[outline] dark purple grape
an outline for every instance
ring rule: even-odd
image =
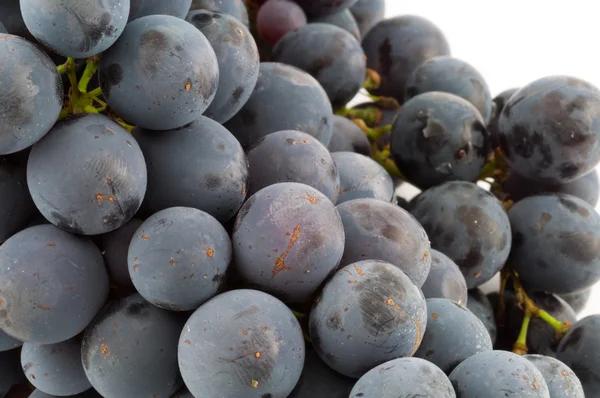
[[[289,0],[268,0],[259,9],[256,22],[258,31],[262,39],[269,44],[274,45],[283,37],[288,33],[307,24],[307,17],[304,11],[296,2]]]
[[[328,148],[330,152],[354,152],[371,157],[371,146],[368,139],[362,130],[352,121],[344,117],[334,115],[333,120],[334,122],[332,132],[332,136]]]
[[[21,364],[25,373],[31,384],[39,390],[51,395],[68,396],[79,394],[91,388],[90,384],[83,369],[81,358],[81,337],[77,336],[66,341],[54,344],[40,345],[29,343],[24,343],[21,353]]]
[[[483,76],[470,64],[462,60],[449,56],[440,56],[429,59],[415,69],[410,76],[406,84],[406,90],[405,99],[407,100],[423,93],[435,91],[453,94],[462,98],[469,102],[478,110],[486,125],[488,124],[492,115],[492,98],[487,84]]]
[[[380,88],[374,91],[376,94],[395,98],[402,104],[405,100],[405,91],[406,83],[415,68],[431,58],[450,54],[450,49],[448,43],[441,30],[430,21],[418,16],[406,15],[391,18],[380,21],[364,36],[362,44],[367,58],[367,67],[373,69],[381,75],[382,81]]]
[[[353,36],[360,42],[361,40],[361,34],[357,22],[355,18],[349,9],[345,9],[339,12],[319,17],[310,18],[310,23],[325,23],[333,25],[345,30]]]
[[[556,359],[551,357],[540,355],[525,355],[524,358],[534,364],[544,377],[550,393],[550,398],[585,398],[583,388],[580,381],[574,372],[568,366]]]
[[[344,376],[334,371],[320,359],[314,349],[307,349],[305,356],[305,360],[303,370],[299,380],[291,394],[287,398],[348,398],[349,395],[356,380]]]
[[[97,114],[86,114],[74,116],[56,124],[49,134],[35,144],[30,153],[27,168],[27,181],[31,195],[39,211],[53,224],[69,232],[88,235],[102,234],[117,229],[129,221],[139,209],[145,194],[147,182],[146,162],[138,144],[124,128],[106,116]]]
[[[43,344],[52,344],[67,340],[82,332],[105,303],[109,290],[108,278],[100,251],[92,242],[85,238],[69,234],[52,225],[38,225],[24,230],[14,235],[0,246],[0,326],[9,335],[22,341]]]
[[[307,14],[315,16],[320,16],[332,14],[343,10],[353,5],[358,0],[294,0],[303,7]]]
[[[148,167],[148,187],[143,205],[145,210],[151,214],[167,208],[180,206],[197,208],[208,213],[220,221],[225,222],[233,217],[241,206],[246,196],[248,172],[248,163],[242,147],[232,134],[220,124],[202,115],[192,123],[182,128],[164,132],[160,132],[136,128],[133,132],[133,136],[139,143]]]
[[[286,34],[275,46],[272,53],[273,61],[294,66],[308,73],[318,81],[327,94],[334,109],[342,108],[355,97],[365,80],[366,68],[366,62],[365,55],[359,41],[348,32],[336,26],[325,23],[311,23]],[[315,43],[320,43],[316,47]]]
[[[6,28],[0,21],[0,33],[6,34],[7,32]]]
[[[567,302],[572,309],[578,314],[584,310],[588,304],[591,297],[592,291],[592,287],[584,290],[571,293],[563,294],[559,295],[560,298]]]
[[[512,88],[504,91],[499,94],[493,98],[493,103],[492,116],[490,121],[488,125],[488,130],[490,133],[490,137],[492,141],[493,148],[497,148],[499,145],[497,134],[498,134],[497,130],[498,120],[503,110],[505,105],[513,94],[515,94],[520,88]]]
[[[248,12],[243,0],[193,0],[190,8],[190,12],[197,10],[204,10],[231,15],[247,27],[250,27]]]
[[[360,32],[362,37],[365,37],[369,30],[378,23],[385,18],[386,3],[385,0],[357,0],[350,8],[350,10],[355,19],[358,24]]]
[[[398,168],[412,184],[424,189],[454,180],[475,181],[486,164],[490,146],[487,130],[479,112],[472,104],[455,95],[441,92],[428,92],[409,99],[399,111],[392,126],[391,137],[391,150],[393,158]]]
[[[565,194],[549,194],[529,197],[518,202],[508,211],[513,235],[513,244],[508,262],[519,274],[519,278],[533,289],[561,294],[570,293],[588,288],[600,280],[600,216],[595,209],[581,199]]]
[[[333,203],[337,203],[340,187],[340,177],[335,162],[327,148],[315,138],[299,131],[288,130],[271,133],[260,139],[247,153],[249,164],[248,197],[252,195],[261,189],[273,184],[283,182],[293,182],[305,184],[314,188],[330,199]]]
[[[468,301],[468,293],[465,278],[457,265],[447,256],[436,250],[430,249],[431,259],[431,268],[426,280],[421,288],[426,299],[439,298],[449,299],[463,306],[467,305]]]
[[[430,246],[428,237],[422,227],[412,215],[396,205],[379,200],[367,198],[368,199],[357,199],[342,203],[337,208],[344,224],[345,240],[344,255],[340,263],[340,268],[362,260],[373,259],[382,260],[393,264],[406,273],[418,287],[422,286],[426,279],[430,269],[431,263]]]
[[[157,212],[146,220],[137,230],[130,243],[128,254],[128,263],[129,273],[136,290],[149,302],[161,308],[174,311],[192,311],[217,294],[232,258],[231,241],[225,229],[215,218],[200,210],[183,207],[174,207]]]
[[[565,183],[576,179],[590,172],[600,161],[600,130],[597,126],[600,119],[600,90],[583,80],[565,76],[552,76],[537,80],[521,89],[510,98],[504,107],[498,121],[498,139],[505,158],[510,167],[525,177],[549,183]]]
[[[292,66],[279,63],[267,63],[263,62],[260,66],[259,78],[251,97],[241,110],[225,125],[236,137],[245,149],[249,148],[265,136],[274,132],[286,130],[294,130],[306,133],[316,138],[326,146],[330,143],[333,121],[333,113],[331,105],[326,93],[318,82],[306,72]]]
[[[328,281],[314,305],[310,314],[309,323],[310,336],[314,347],[321,359],[334,370],[348,377],[358,378],[373,367],[395,358],[411,356],[415,353],[421,343],[427,323],[425,300],[420,290],[404,272],[392,264],[377,260],[364,260],[349,265],[337,271],[332,279]]]
[[[428,189],[415,198],[411,203],[410,210],[426,231],[433,249],[440,251],[452,259],[460,268],[470,289],[481,285],[488,281],[502,268],[508,257],[511,247],[511,226],[507,215],[500,201],[487,191],[472,182],[453,181]]]
[[[127,262],[127,254],[131,240],[137,230],[144,221],[134,218],[125,225],[114,231],[99,236],[99,247],[103,254],[105,263],[111,283],[121,287],[131,287],[133,286],[129,272]]]
[[[332,156],[338,171],[340,180],[338,204],[351,200],[365,198],[372,198],[390,202],[394,192],[394,184],[392,179],[386,170],[378,163],[369,157],[353,152],[335,152]]]
[[[0,20],[4,25],[7,32],[11,34],[18,35],[24,38],[24,33],[28,31],[24,23],[20,7],[20,0],[5,0],[0,3]]]
[[[491,303],[488,297],[484,294],[482,290],[478,288],[468,290],[467,308],[482,321],[489,333],[493,344],[496,342],[497,334],[497,328],[495,316],[496,312]]]
[[[147,302],[140,295],[136,294],[107,304],[86,330],[83,336],[81,351],[81,360],[87,377],[95,389],[104,397],[140,397],[169,398],[183,385],[179,374],[177,356],[177,343],[183,323],[177,315],[154,306]]]
[[[0,242],[4,241],[17,232],[25,228],[34,217],[37,212],[28,189],[26,175],[26,170],[28,151],[0,157]]]
[[[179,339],[178,358],[182,376],[189,391],[196,397],[265,398],[285,398],[290,394],[300,377],[304,363],[305,347],[301,326],[291,311],[280,301],[265,293],[253,290],[233,290],[215,297],[196,310],[188,320]]]
[[[264,188],[248,199],[237,216],[232,237],[236,269],[243,281],[248,285],[270,293],[287,303],[300,304],[308,302],[322,283],[338,266],[344,250],[344,229],[338,213],[330,200],[314,188],[298,183],[279,183]]]
[[[21,366],[20,359],[20,352],[17,348],[9,351],[0,352],[0,397],[10,397],[7,395],[13,386],[23,383],[27,383],[27,380]]]
[[[0,330],[0,352],[3,352],[12,350],[21,346],[22,346],[23,342],[12,337],[5,333],[4,331]]]
[[[142,17],[159,14],[174,16],[183,19],[190,9],[190,5],[192,4],[192,0],[171,0],[167,1],[161,0],[130,0],[131,6],[128,21],[129,22]]]
[[[69,396],[69,398],[104,398],[93,389],[90,389],[80,394]],[[59,396],[51,395],[45,393],[38,389],[35,389],[28,398],[60,398]]]

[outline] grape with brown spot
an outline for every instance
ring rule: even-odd
[[[548,386],[551,398],[585,398],[583,388],[579,379],[571,369],[563,363],[556,359],[551,357],[540,355],[526,355],[523,357],[533,363],[543,376]]]

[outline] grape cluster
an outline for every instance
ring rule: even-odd
[[[600,314],[578,318],[600,276],[600,216],[595,209],[600,194],[600,89],[572,76],[548,76],[493,97],[483,75],[465,60],[454,57],[443,31],[427,19],[408,15],[385,19],[384,0],[5,0],[0,9],[0,397],[213,398],[452,398],[505,397],[576,398],[600,396]],[[499,275],[500,289],[486,296],[480,286]],[[418,193],[411,198],[402,192],[407,186]]]

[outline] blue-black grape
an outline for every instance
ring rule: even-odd
[[[295,2],[291,0],[269,0],[260,6],[257,16],[256,22],[259,35],[265,42],[271,45],[275,45],[278,41],[288,33],[307,24],[307,16],[301,7]]]
[[[404,272],[392,264],[377,260],[364,260],[349,265],[339,270],[326,284],[310,312],[309,330],[313,345],[319,356],[326,364],[336,371],[348,377],[358,378],[374,367],[395,358],[412,356],[419,348],[428,323],[426,304],[421,291]]]
[[[0,22],[0,33],[7,33],[6,27]]]
[[[583,388],[580,381],[574,372],[568,366],[556,359],[551,357],[540,355],[525,355],[524,358],[533,363],[543,376],[545,380],[549,390],[551,398],[585,398]]]
[[[183,19],[187,15],[193,0],[171,0],[167,1],[161,0],[130,0],[131,3],[128,21],[129,22],[142,17],[159,14],[169,15]]]
[[[183,389],[174,394],[171,398],[195,398],[189,391],[188,389],[184,387]]]
[[[310,23],[287,34],[275,45],[272,54],[273,61],[288,64],[304,70],[316,79],[321,85],[327,94],[334,109],[343,107],[358,93],[364,81],[366,72],[366,63],[365,56],[359,41],[348,32],[341,28],[327,23]],[[316,47],[315,43],[320,43]]]
[[[328,148],[330,152],[354,152],[371,157],[371,146],[368,139],[362,130],[352,121],[344,117],[334,115],[333,122],[332,136]]]
[[[80,333],[90,322],[103,305],[108,295],[108,278],[99,249],[86,238],[74,236],[51,225],[38,225],[24,230],[14,235],[0,246],[0,326],[8,334],[22,341],[40,344],[52,344],[67,340]]]
[[[192,24],[202,32],[208,40],[216,54],[219,67],[219,83],[216,95],[204,114],[220,123],[224,123],[236,114],[248,100],[257,82],[260,62],[258,48],[249,30],[234,17],[223,13],[205,10],[190,11],[185,20]]]
[[[90,389],[91,385],[85,374],[81,360],[81,337],[77,336],[66,341],[54,344],[40,345],[29,343],[24,343],[21,353],[21,364],[25,373],[31,384],[40,390],[48,394],[62,396],[69,396],[78,394]]]
[[[384,363],[368,371],[357,381],[350,394],[350,398],[409,398],[416,397],[457,398],[450,381],[443,371],[434,364],[419,358],[399,358]]]
[[[152,305],[137,294],[122,299],[110,302],[98,315],[85,331],[81,348],[81,359],[85,373],[91,384],[105,398],[130,397],[141,397],[170,398],[183,384],[178,370],[177,353],[177,342],[183,326],[182,320],[175,314]]]
[[[103,398],[98,392],[93,389],[90,389],[80,394],[69,396],[69,398]],[[60,398],[60,396],[51,395],[47,394],[40,390],[36,388],[31,394],[28,398]],[[189,397],[192,398],[194,397]]]
[[[106,233],[121,227],[133,217],[141,205],[147,187],[147,175],[146,164],[142,151],[128,131],[106,116],[96,114],[75,115],[56,124],[50,133],[32,147],[27,166],[27,181],[31,195],[39,211],[53,224],[69,232],[88,235]]]
[[[248,148],[255,144],[261,138],[271,133],[286,130],[294,130],[306,133],[316,138],[327,147],[331,138],[333,122],[333,110],[326,93],[318,82],[306,72],[292,66],[274,62],[270,63],[263,62],[260,66],[259,77],[253,93],[242,109],[224,125],[236,136],[244,148]]]
[[[10,351],[11,350],[19,347],[23,344],[21,341],[14,338],[10,336],[0,329],[0,352]]]
[[[182,376],[189,391],[196,397],[263,398],[285,398],[290,394],[300,377],[304,363],[305,345],[301,327],[294,315],[282,302],[263,292],[252,290],[233,290],[215,297],[196,310],[188,320],[179,339],[178,358]]]
[[[84,58],[99,54],[112,46],[122,33],[125,28],[130,11],[130,0],[108,0],[100,2],[93,0],[81,0],[74,2],[66,2],[62,0],[45,0],[41,2],[34,0],[20,0],[21,13],[27,28],[37,40],[54,51],[66,57],[79,58]]]
[[[456,366],[468,358],[481,352],[492,351],[492,340],[485,326],[471,311],[451,300],[443,298],[434,298],[426,300],[428,318],[424,336],[420,346],[413,356],[427,360],[436,365],[447,374],[451,373]]]
[[[167,208],[179,206],[196,208],[208,213],[222,222],[226,222],[236,214],[246,197],[248,173],[248,161],[240,144],[230,132],[220,124],[207,117],[201,116],[192,123],[182,128],[164,132],[160,132],[136,128],[133,132],[133,136],[138,142],[148,165],[148,186],[143,205],[144,209],[151,214]]]
[[[409,213],[396,205],[376,199],[368,198],[348,201],[336,206],[344,224],[345,240],[344,255],[340,263],[340,268],[361,260],[372,259],[382,260],[393,264],[406,273],[418,287],[422,286],[426,279],[431,266],[430,244],[426,232],[416,219]]]
[[[28,148],[47,134],[57,120],[62,106],[63,87],[61,79],[56,67],[50,58],[32,43],[20,37],[11,35],[5,35],[0,42],[0,57],[2,61],[0,72],[0,118],[0,154],[9,154]]]
[[[600,280],[600,216],[594,208],[579,198],[564,194],[548,194],[526,198],[513,205],[508,213],[510,219],[513,237],[513,244],[508,262],[518,273],[521,280],[534,289],[561,294],[586,289]]]
[[[20,363],[20,352],[17,348],[9,351],[0,352],[0,397],[8,397],[8,393],[13,386],[27,382]]]
[[[114,231],[99,236],[98,245],[102,252],[111,283],[119,287],[131,287],[133,286],[129,272],[127,262],[127,256],[130,243],[137,230],[143,221],[139,219],[135,218],[126,224]]]
[[[386,170],[378,163],[369,157],[353,152],[337,152],[332,154],[333,159],[338,170],[340,182],[337,204],[355,199],[366,198],[372,198],[390,202],[394,193],[394,184],[392,179]]]
[[[343,10],[353,5],[357,0],[294,0],[301,5],[306,12],[310,15],[319,16],[332,14]]]
[[[258,141],[247,153],[249,164],[248,197],[252,195],[261,189],[270,185],[281,182],[295,182],[305,184],[318,190],[336,204],[340,188],[340,177],[335,162],[327,148],[315,138],[305,133],[293,131],[281,131],[269,134]]]
[[[465,279],[459,267],[449,257],[436,250],[430,249],[431,259],[431,268],[426,280],[421,288],[426,299],[439,298],[449,299],[463,306],[467,305],[468,301],[468,293]]]
[[[460,268],[470,289],[478,286],[488,281],[502,268],[508,257],[511,247],[511,226],[507,215],[500,201],[487,191],[472,182],[452,181],[426,190],[411,202],[410,210],[426,231],[433,249],[440,251],[452,259]]]
[[[496,343],[497,333],[497,328],[495,316],[495,311],[487,295],[479,288],[475,288],[468,291],[467,308],[482,321],[491,337],[492,343]]]
[[[324,195],[312,187],[297,183],[278,183],[264,188],[249,198],[237,215],[232,237],[236,269],[243,281],[248,285],[270,293],[287,303],[300,304],[308,302],[323,282],[338,266],[344,250],[344,228],[333,203]]]
[[[479,112],[471,103],[453,94],[438,92],[428,92],[407,100],[395,117],[391,133],[391,150],[393,158],[398,168],[409,181],[420,188],[425,189],[449,181],[456,180],[475,181],[480,174],[486,162],[490,147],[487,130]]]
[[[490,137],[492,142],[493,148],[497,148],[499,145],[497,131],[498,120],[503,110],[505,105],[513,94],[515,94],[520,88],[512,88],[504,91],[499,94],[493,98],[493,103],[492,116],[488,125],[488,130],[490,133]]]
[[[349,9],[345,9],[339,12],[319,17],[310,18],[309,23],[327,23],[336,26],[349,32],[353,36],[360,42],[361,40],[361,34],[357,22],[355,18]]]
[[[36,215],[36,209],[28,189],[26,177],[27,152],[0,157],[0,242],[3,242],[15,233],[26,227],[28,222]]]
[[[20,7],[20,0],[5,0],[0,3],[0,22],[5,26],[6,32],[24,37],[24,33],[28,32],[23,19]]]
[[[365,37],[365,36],[371,28],[384,19],[386,7],[385,0],[358,0],[349,8],[354,17],[359,27],[361,37]]]
[[[513,169],[525,177],[549,183],[565,183],[576,179],[590,172],[600,161],[600,130],[597,126],[600,119],[600,90],[589,83],[572,77],[562,76],[552,76],[537,80],[522,88],[510,98],[504,107],[498,121],[498,139],[507,163]]]
[[[571,293],[563,294],[559,295],[559,297],[568,303],[575,313],[579,314],[587,305],[591,297],[592,291],[592,287],[584,290]]]
[[[214,51],[206,37],[191,24],[179,18],[167,15],[150,15],[128,23],[122,35],[110,49],[103,53],[99,68],[99,78],[103,94],[112,110],[127,121],[144,128],[156,130],[168,130],[184,126],[198,118],[210,105],[217,91],[219,79],[219,68],[217,58]]]
[[[232,257],[231,241],[225,229],[215,218],[200,210],[183,207],[174,207],[157,212],[146,220],[138,229],[131,241],[128,253],[128,264],[130,276],[137,291],[149,302],[161,308],[176,311],[187,311],[194,310],[217,293],[219,289]]]
[[[189,11],[200,10],[206,10],[231,15],[247,27],[250,27],[248,12],[243,0],[193,0]]]
[[[600,315],[596,314],[585,317],[574,324],[560,342],[557,352],[557,359],[573,370],[576,375],[582,384],[586,397],[596,397],[600,392],[600,355],[597,354],[600,350]]]
[[[294,389],[288,398],[348,398],[349,395],[356,380],[351,378],[346,377],[336,372],[324,363],[318,356],[314,349],[307,349],[305,356],[305,360],[303,370],[300,378]]]
[[[429,59],[437,56],[450,55],[449,45],[442,31],[430,21],[419,16],[405,15],[383,20],[376,25],[364,36],[362,44],[367,58],[367,67],[374,70],[380,74],[382,81],[380,88],[373,92],[379,95],[394,97],[402,104],[405,100],[405,91],[406,83],[414,69]]]
[[[457,366],[449,376],[458,398],[476,398],[480,397],[493,398],[503,398],[511,395],[521,398],[550,398],[548,387],[542,374],[531,362],[516,354],[509,352],[496,350],[479,353],[467,359]]]
[[[470,64],[462,60],[449,56],[440,56],[429,59],[415,69],[410,76],[406,83],[406,90],[405,99],[407,100],[420,94],[433,91],[450,93],[458,96],[470,102],[478,110],[487,126],[492,116],[492,98],[487,84],[483,76]]]

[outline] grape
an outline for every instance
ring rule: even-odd
[[[498,120],[503,110],[505,105],[513,94],[515,94],[520,88],[512,88],[504,91],[499,94],[493,98],[493,103],[492,116],[488,125],[488,129],[491,137],[493,148],[497,148],[499,145],[497,134],[498,124]]]
[[[171,397],[172,398],[194,398],[194,397],[184,386],[184,388]]]
[[[325,146],[316,139],[309,135],[298,131],[279,131],[268,135],[260,139],[247,153],[249,164],[248,197],[265,187],[280,182],[294,182],[306,184],[318,190],[335,203],[339,195],[340,181],[337,168],[331,155]]]
[[[458,398],[484,397],[488,398],[505,397],[509,394],[523,398],[537,397],[550,398],[548,386],[539,370],[530,362],[519,355],[503,351],[486,351],[470,357],[457,366],[449,376]]]
[[[589,288],[582,291],[578,291],[576,292],[559,295],[560,298],[567,302],[572,309],[578,314],[584,310],[588,303],[591,297],[592,292],[592,288]]]
[[[21,353],[21,362],[23,370],[30,381],[36,388],[48,394],[63,396],[75,395],[90,389],[91,385],[84,372],[81,360],[81,337],[77,337],[56,344],[40,345],[29,343],[24,343]]]
[[[49,57],[33,44],[20,37],[11,35],[5,35],[0,42],[0,57],[3,61],[0,71],[0,125],[0,154],[10,154],[29,147],[46,135],[58,118],[62,104],[63,89],[61,80],[55,65]]]
[[[445,254],[458,265],[463,273],[469,289],[479,286],[491,279],[504,265],[511,249],[511,225],[502,205],[493,195],[474,183],[454,181],[431,188],[422,193],[411,202],[411,212],[421,224],[427,233],[432,248]]]
[[[286,303],[301,304],[308,302],[321,284],[338,266],[344,250],[344,230],[339,214],[330,200],[314,188],[298,183],[279,183],[264,188],[248,199],[237,216],[232,237],[236,269],[244,281],[274,295]]]
[[[305,354],[305,358],[304,367],[300,378],[294,390],[287,398],[348,398],[348,397],[356,380],[345,377],[334,371],[321,360],[313,349],[308,349]]]
[[[409,99],[399,111],[392,126],[391,137],[391,152],[396,165],[411,183],[424,189],[452,180],[475,181],[480,174],[485,164],[490,147],[487,130],[479,112],[472,104],[463,99],[452,94],[437,92],[428,92]]]
[[[307,13],[314,16],[320,16],[332,14],[343,10],[353,5],[357,0],[294,0],[299,4],[300,4]]]
[[[267,0],[260,8],[258,12],[256,22],[258,31],[261,38],[269,44],[274,45],[283,37],[288,33],[307,24],[307,17],[302,8],[295,2],[288,0]]]
[[[381,75],[382,81],[380,88],[373,91],[378,95],[394,97],[402,104],[405,100],[405,91],[406,83],[413,71],[424,62],[431,58],[450,54],[450,49],[445,37],[439,28],[428,20],[418,16],[404,15],[383,20],[376,25],[364,36],[362,45],[367,57],[367,67],[376,71]]]
[[[350,398],[400,398],[425,397],[448,398],[457,398],[452,385],[443,371],[434,364],[419,358],[398,358],[382,364],[372,369],[362,376],[355,385],[350,394]]]
[[[231,241],[224,228],[215,218],[204,212],[196,209],[183,207],[175,207],[160,211],[149,218],[139,227],[130,244],[128,254],[129,273],[136,289],[149,302],[161,308],[174,311],[187,311],[194,310],[217,293],[232,257]]]
[[[216,95],[204,114],[220,123],[224,123],[236,114],[248,100],[257,82],[259,69],[259,54],[257,46],[248,29],[232,16],[211,11],[197,10],[189,13],[185,20],[191,23],[205,35],[215,52],[219,66],[219,84]]]
[[[347,151],[354,152],[367,156],[371,156],[371,149],[369,141],[365,134],[363,132],[355,123],[348,119],[334,114],[333,123],[332,136],[328,148],[330,152],[343,152]]]
[[[331,154],[338,170],[340,181],[340,185],[339,196],[337,202],[339,204],[353,199],[372,198],[390,202],[394,192],[394,187],[393,180],[384,168],[378,163],[369,157],[353,152],[339,152]]]
[[[0,33],[7,33],[7,31],[4,25],[0,22]]]
[[[427,324],[426,303],[421,291],[404,272],[394,265],[378,260],[364,260],[349,265],[339,270],[326,285],[312,308],[309,320],[309,330],[313,345],[319,356],[328,366],[345,376],[358,378],[373,367],[395,358],[411,356],[415,353],[421,343]]]
[[[430,252],[432,261],[430,271],[425,282],[421,288],[426,299],[443,298],[452,300],[463,306],[467,305],[468,301],[468,293],[465,278],[457,265],[448,257],[437,250],[431,249]]]
[[[105,398],[148,396],[158,398],[168,398],[183,385],[178,370],[176,344],[182,329],[182,321],[174,314],[151,305],[139,295],[135,294],[107,304],[84,332],[81,350],[81,358],[85,373],[93,387]]]
[[[246,196],[246,186],[248,175],[248,164],[247,159],[239,143],[232,134],[220,124],[201,115],[196,121],[182,128],[164,132],[151,131],[137,128],[132,132],[141,147],[148,166],[149,181],[144,203],[144,207],[151,214],[170,207],[192,207],[206,212],[223,222],[232,218],[241,206]]]
[[[34,202],[39,210],[49,221],[68,232],[90,235],[105,233],[117,229],[133,218],[140,206],[145,193],[147,182],[146,164],[140,147],[126,130],[107,116],[95,114],[75,115],[56,124],[49,134],[33,146],[29,157],[27,168],[27,182]]]
[[[69,398],[102,398],[102,396],[97,393],[94,389],[90,389],[80,394],[69,396]],[[52,395],[47,394],[38,389],[35,389],[29,397],[30,398],[59,398],[58,396]]]
[[[327,23],[336,26],[349,32],[353,36],[360,42],[361,40],[361,34],[356,20],[353,15],[350,11],[350,9],[345,9],[341,11],[333,14],[332,14],[319,17],[311,18],[310,23]]]
[[[6,32],[23,37],[25,32],[29,33],[23,20],[23,19],[20,7],[20,0],[3,0],[0,4],[0,22],[5,26]]]
[[[540,355],[526,355],[523,357],[533,363],[543,376],[549,389],[551,398],[585,398],[584,392],[581,383],[573,371],[563,363],[554,358]]]
[[[290,310],[281,302],[268,294],[253,290],[234,290],[215,297],[196,310],[188,320],[179,339],[178,355],[181,372],[186,385],[192,394],[197,397],[262,398],[285,398],[290,394],[300,377],[304,362],[305,348],[302,331],[299,323]]]
[[[99,247],[102,251],[105,263],[111,282],[120,287],[133,287],[127,264],[127,255],[130,242],[138,228],[139,228],[143,221],[139,219],[134,218],[126,224],[114,231],[99,236]]]
[[[27,381],[21,367],[20,360],[20,352],[16,349],[8,351],[0,352],[0,397],[10,397],[7,395],[13,386],[22,383],[26,383]]]
[[[371,28],[384,19],[386,7],[385,0],[358,0],[349,8],[354,17],[358,25],[362,38],[366,35]]]
[[[583,387],[586,397],[592,397],[597,396],[600,392],[600,357],[598,353],[600,349],[600,314],[585,317],[574,324],[560,342],[557,352],[557,359],[573,370],[580,381]]]
[[[530,197],[517,202],[508,212],[512,229],[513,243],[508,263],[519,273],[519,279],[534,289],[561,294],[586,289],[600,280],[600,216],[593,207],[579,198],[564,194],[550,194]]]
[[[51,225],[38,225],[17,233],[0,246],[0,326],[9,335],[22,341],[40,344],[52,344],[70,339],[82,331],[90,322],[103,305],[108,295],[108,280],[101,253],[93,243],[85,238],[74,236]]]
[[[497,327],[495,317],[495,311],[488,297],[484,294],[482,290],[478,288],[475,288],[468,291],[467,308],[484,324],[490,335],[492,342],[495,343],[497,338]]]
[[[243,24],[248,28],[250,27],[248,12],[242,0],[193,0],[190,11],[199,10],[204,10],[231,15]]]
[[[343,107],[358,93],[364,81],[366,72],[366,64],[365,55],[359,42],[348,32],[336,26],[325,23],[310,23],[287,34],[275,45],[272,55],[272,60],[300,68],[310,74],[320,83],[327,94],[334,109]],[[316,47],[315,43],[320,43]]]
[[[216,94],[219,80],[219,67],[215,53],[206,37],[192,25],[181,19],[167,15],[151,15],[134,20],[128,24],[120,38],[102,57],[99,68],[99,78],[103,94],[112,110],[128,121],[143,128],[158,130],[168,130],[184,126],[198,118],[209,106]]]
[[[327,146],[331,138],[333,122],[333,111],[327,95],[319,83],[307,73],[292,66],[279,63],[267,63],[263,62],[260,66],[259,77],[253,93],[242,109],[231,119],[225,125],[236,137],[245,149],[249,148],[261,138],[271,133],[286,130],[297,130],[311,135]]]
[[[161,0],[130,0],[131,4],[131,10],[130,10],[128,22],[147,16],[159,14],[168,15],[183,19],[187,15],[193,0],[171,0],[167,1]]]
[[[600,181],[598,171],[594,170],[589,173],[573,181],[561,184],[550,184],[541,182],[523,177],[514,171],[510,171],[507,179],[501,183],[503,192],[507,194],[509,199],[515,202],[527,197],[534,196],[546,193],[560,193],[573,195],[582,199],[588,203],[593,207],[597,205],[600,194]]]
[[[66,2],[62,0],[45,0],[41,3],[37,0],[20,0],[20,5],[22,16],[27,28],[36,39],[54,51],[66,57],[79,58],[84,58],[99,54],[112,46],[122,33],[125,28],[130,10],[130,0],[107,0],[100,2],[96,0],[79,0],[75,2]]]
[[[423,93],[435,91],[449,93],[456,95],[470,102],[479,112],[487,126],[492,115],[492,98],[487,84],[483,76],[470,64],[462,60],[448,56],[440,56],[429,59],[415,69],[406,82],[406,90],[405,99],[407,100]]]
[[[367,198],[348,201],[337,206],[344,225],[345,239],[344,255],[340,263],[340,267],[346,266],[355,262],[368,259],[382,260],[393,264],[406,273],[418,287],[422,286],[426,279],[431,266],[430,244],[427,235],[417,220],[406,211],[395,205],[380,200]]]
[[[10,336],[0,329],[0,353],[3,352],[7,351],[20,347],[23,343],[20,341]]]
[[[600,161],[600,130],[596,126],[600,118],[600,90],[583,80],[565,76],[553,76],[537,80],[522,88],[510,98],[504,107],[498,121],[498,139],[507,163],[513,169],[525,177],[549,183],[565,183],[576,179],[591,171]]]

